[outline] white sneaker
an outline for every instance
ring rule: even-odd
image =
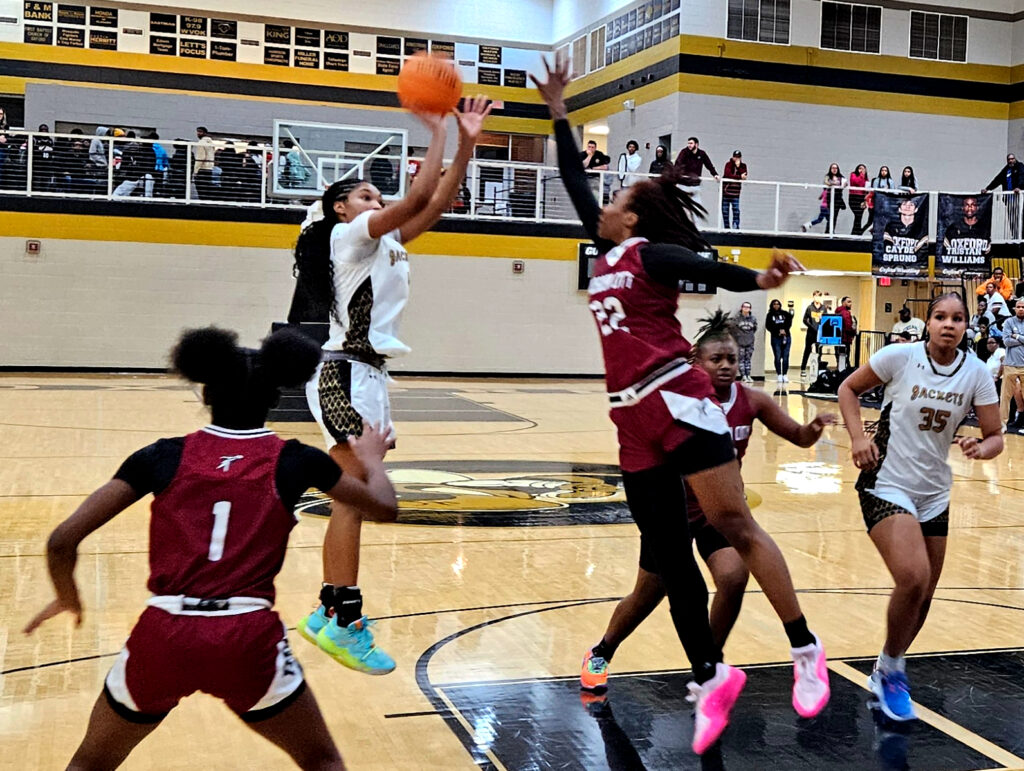
[[[801,225],[801,232],[806,232],[812,227],[810,222],[808,222]]]
[[[820,713],[828,703],[830,696],[829,676],[824,648],[819,639],[815,634],[815,643],[803,647],[791,649],[791,654],[794,660],[794,682],[792,694],[792,703],[795,710],[801,717],[808,718],[814,717]]]

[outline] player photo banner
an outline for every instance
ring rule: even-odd
[[[876,190],[873,197],[875,218],[874,222],[872,256],[872,274],[879,275],[909,277],[926,277],[928,273],[928,194],[913,195],[893,193]]]
[[[992,194],[963,195],[949,194],[938,194],[938,219],[936,245],[936,276],[941,277],[954,277],[966,272],[989,275],[991,270]]]

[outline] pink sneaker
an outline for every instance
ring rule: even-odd
[[[794,662],[794,683],[792,695],[792,704],[797,713],[803,718],[812,718],[819,714],[829,701],[830,695],[829,676],[825,652],[819,638],[815,634],[815,643],[799,648],[790,649]]]
[[[701,755],[718,740],[729,723],[730,713],[738,697],[745,685],[747,677],[745,673],[739,669],[719,662],[716,666],[716,675],[710,680],[701,685],[690,683],[689,688],[696,701],[694,736],[692,746],[695,753]]]

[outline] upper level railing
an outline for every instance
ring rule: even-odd
[[[306,209],[310,197],[279,195],[274,190],[309,187],[309,174],[323,174],[323,169],[306,168],[286,151],[254,143],[158,141],[134,138],[9,132],[6,144],[0,146],[0,194],[45,197],[290,209]],[[831,188],[823,197],[823,182],[704,180],[696,190],[708,213],[701,229],[712,232],[733,230],[748,234],[870,238],[871,208],[862,204],[867,189]],[[570,224],[579,222],[557,168],[536,164],[474,160],[446,216],[488,220]],[[1019,241],[1024,217],[1024,195],[994,191],[992,242]],[[384,191],[400,189],[400,176],[407,173],[396,160],[377,157],[356,169],[357,176],[371,180]],[[650,175],[601,171],[588,173],[592,190],[601,202],[607,202],[618,190]],[[938,206],[933,192],[928,231],[934,233]]]

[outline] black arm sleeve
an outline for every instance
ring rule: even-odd
[[[134,453],[126,459],[115,473],[113,478],[126,482],[141,496],[151,493],[158,494],[168,487],[176,474],[181,460],[184,444],[184,436],[174,438],[162,439]]]
[[[275,476],[275,480],[279,496],[288,510],[294,509],[300,498],[311,486],[326,492],[336,485],[342,474],[342,470],[332,458],[323,451],[301,443],[297,440],[288,440],[282,450]]]
[[[588,236],[595,244],[603,255],[616,245],[612,242],[599,238],[597,234],[597,225],[600,208],[591,191],[589,183],[579,158],[579,150],[567,120],[562,119],[554,122],[559,170],[564,185]]]
[[[1002,170],[996,174],[992,181],[986,186],[985,190],[992,190],[998,188],[1003,188],[1005,181],[1007,166],[1004,166]]]
[[[710,283],[729,291],[740,292],[756,291],[760,289],[756,281],[758,272],[740,266],[708,259],[701,257],[689,249],[675,244],[653,244],[647,243],[641,249],[641,257],[645,271],[657,282],[676,287],[681,280]]]

